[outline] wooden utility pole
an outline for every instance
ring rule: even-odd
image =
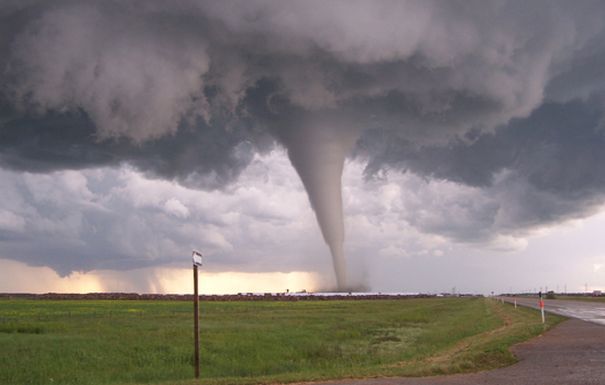
[[[200,376],[200,356],[199,347],[200,343],[199,338],[200,334],[199,329],[199,304],[198,281],[198,267],[202,265],[202,254],[199,252],[194,250],[192,253],[193,271],[194,295],[194,339],[195,351],[194,355],[195,377],[197,380]]]
[[[195,353],[194,357],[195,373],[195,378],[198,379],[200,375],[199,350],[199,305],[198,282],[198,266],[194,264],[193,268],[194,280],[194,335]]]

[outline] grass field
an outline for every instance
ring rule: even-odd
[[[584,301],[599,302],[605,302],[605,296],[600,296],[596,297],[592,296],[568,295],[563,295],[557,294],[555,299],[564,300]]]
[[[201,384],[270,383],[333,378],[393,375],[422,375],[470,371],[497,367],[512,363],[516,359],[507,351],[510,345],[538,334],[544,330],[536,311],[514,307],[483,298],[434,298],[426,299],[360,301],[238,302],[201,302]],[[10,385],[43,384],[136,384],[149,383],[194,384],[193,374],[192,303],[173,301],[58,301],[0,300],[0,384]],[[548,316],[548,328],[562,319]]]

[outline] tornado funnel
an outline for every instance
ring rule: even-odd
[[[344,230],[341,180],[345,158],[355,141],[356,136],[333,128],[312,127],[304,129],[290,131],[287,136],[282,136],[284,143],[287,147],[290,160],[300,177],[305,187],[312,207],[314,211],[324,239],[331,252],[338,290],[344,291],[348,288],[346,263],[343,250]]]

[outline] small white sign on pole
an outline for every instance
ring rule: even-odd
[[[202,254],[199,252],[194,250],[192,253],[192,261],[194,266],[202,266]]]

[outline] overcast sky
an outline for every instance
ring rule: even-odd
[[[598,1],[395,1],[97,1],[4,1],[0,10],[0,291],[100,291],[189,292],[191,249],[205,253],[204,292],[319,290],[336,286],[328,242],[339,239],[337,211],[321,214],[335,205],[322,195],[339,196],[339,156],[346,157],[342,179],[344,247],[351,283],[373,291],[476,292],[546,289],[576,291],[605,289],[605,78],[605,5]]]

